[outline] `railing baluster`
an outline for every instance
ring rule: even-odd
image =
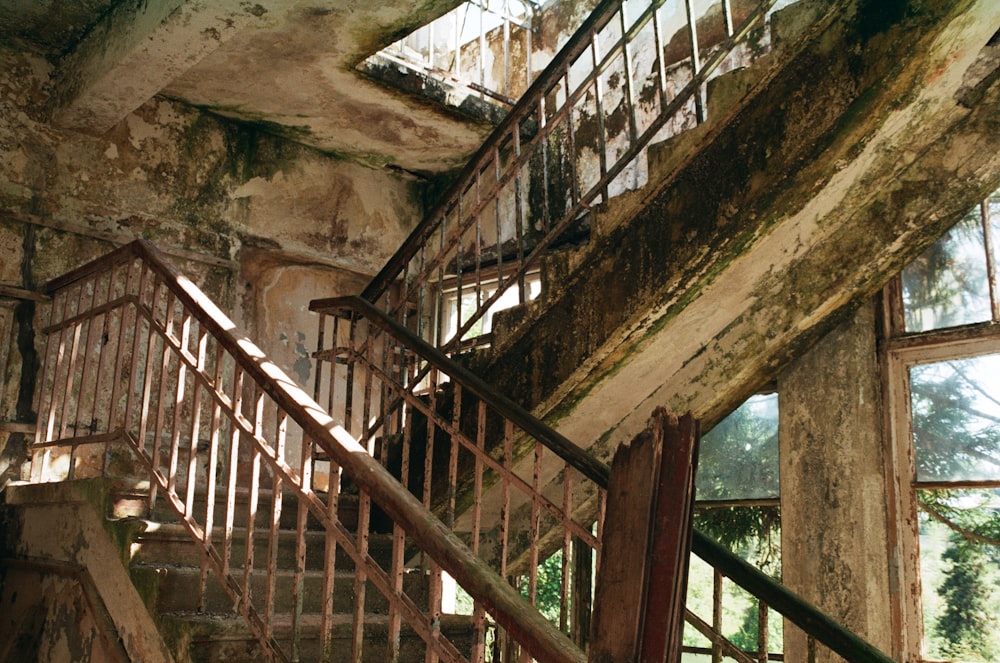
[[[46,337],[46,345],[42,368],[43,384],[47,387],[51,378],[51,391],[43,388],[38,409],[40,419],[36,427],[35,443],[36,448],[43,442],[48,442],[54,439],[54,415],[56,407],[57,381],[55,377],[58,373],[59,366],[62,360],[62,343],[63,331],[59,331],[60,342],[55,345],[53,341],[53,335],[50,331]],[[52,447],[45,447],[40,455],[32,454],[32,479],[37,482],[47,482]],[[49,305],[49,327],[54,327],[64,316],[55,312],[65,309],[67,298],[65,294],[56,293]],[[51,366],[53,370],[50,378],[49,370]],[[55,365],[53,366],[53,352],[55,356]],[[48,407],[44,407],[47,400]]]
[[[571,531],[566,521],[560,523],[563,533],[561,550],[562,554],[560,591],[560,614],[559,618],[560,628],[564,633],[570,633],[570,626],[569,615],[571,607],[570,584],[570,571],[572,559],[571,542],[572,542]],[[567,520],[572,519],[573,507],[572,499],[573,491],[573,471],[570,465],[566,464],[563,470],[564,477],[563,482],[563,514]]]
[[[77,395],[77,405],[74,420],[74,431],[77,436],[84,435],[83,431],[90,431],[93,422],[80,420],[85,412],[85,399],[90,398],[92,402],[91,412],[93,421],[93,415],[98,393],[95,386],[88,383],[91,376],[91,351],[94,341],[93,337],[96,320],[105,316],[99,314],[80,323],[81,328],[85,324],[87,329],[83,349],[83,364],[80,374],[79,386],[75,391]],[[97,300],[99,288],[99,275],[95,275],[89,282],[90,286],[90,299],[87,309],[92,310],[98,305]],[[70,470],[71,474],[75,474],[75,453],[71,453]]]
[[[351,651],[352,661],[361,661],[363,656],[364,628],[364,622],[367,587],[367,575],[365,567],[360,564],[355,564],[354,579],[354,600],[352,626]],[[367,556],[369,544],[370,508],[371,500],[368,491],[360,490],[358,497],[358,523],[356,529],[356,548],[360,557]]]
[[[273,621],[277,566],[280,543],[280,526],[283,501],[283,483],[281,474],[272,470],[272,496],[270,514],[268,546],[268,559],[263,612],[263,619],[265,627],[264,634],[265,639],[271,638],[273,634]],[[287,414],[281,412],[277,413],[275,444],[276,458],[283,462],[288,420]]]
[[[240,429],[236,424],[236,419],[242,411],[245,372],[237,366],[234,377],[231,415],[233,422],[231,429],[227,474],[225,520],[223,539],[223,574],[227,576],[230,572],[235,516],[237,480],[239,471]]]
[[[715,632],[721,635],[723,632],[723,607],[722,602],[723,580],[723,576],[718,569],[713,569],[712,620],[712,627]],[[717,640],[712,640],[712,657],[713,663],[721,663],[722,657],[722,649],[721,642]]]
[[[186,478],[185,513],[189,515],[193,514],[195,493],[196,487],[198,443],[200,434],[203,391],[202,377],[205,373],[208,333],[203,326],[199,326],[197,366],[194,382],[194,387],[188,456],[188,462]]]
[[[187,376],[186,372],[187,366],[185,362],[178,360],[177,381],[175,395],[173,417],[169,464],[168,489],[172,492],[176,490],[176,482],[178,463],[180,436],[182,421],[182,410],[185,400],[185,392]],[[182,353],[187,351],[190,338],[191,315],[185,311],[182,315],[180,347]]]
[[[252,580],[254,572],[254,554],[256,517],[258,512],[261,465],[262,460],[260,452],[256,445],[251,445],[251,452],[250,476],[248,484],[249,492],[247,503],[247,515],[245,527],[245,547],[243,565],[243,603],[248,607],[253,605],[252,586]],[[254,434],[259,438],[263,438],[264,433],[263,426],[265,394],[258,390],[255,400],[254,413]]]
[[[217,472],[219,459],[222,421],[221,416],[221,400],[225,395],[222,383],[225,365],[225,353],[217,342],[214,346],[215,358],[215,369],[213,375],[212,388],[214,395],[210,431],[209,455],[206,471],[206,505],[203,544],[207,550],[213,543]],[[207,587],[208,559],[203,556],[199,587],[199,610],[204,610]]]
[[[697,77],[701,72],[701,61],[697,25],[697,16],[694,6],[694,0],[685,0],[685,6],[687,14],[687,23],[691,52],[692,76]],[[698,123],[703,123],[706,119],[705,108],[704,89],[702,85],[699,85],[694,96],[697,118]]]
[[[324,546],[324,575],[320,629],[322,661],[330,661],[333,657],[334,597],[336,574],[337,544],[336,537],[332,531],[326,530]],[[330,464],[327,497],[327,513],[332,521],[337,521],[339,517],[339,503],[341,484],[341,470],[331,460]]]

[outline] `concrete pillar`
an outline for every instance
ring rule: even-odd
[[[883,651],[891,651],[891,611],[889,593],[887,500],[880,388],[875,339],[875,306],[869,302],[788,368],[779,381],[780,415],[780,457],[782,520],[782,576],[786,585]],[[785,661],[806,661],[806,640],[798,628],[785,628]],[[821,650],[817,661],[841,660],[836,656]]]

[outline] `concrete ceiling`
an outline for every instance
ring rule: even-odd
[[[42,54],[57,66],[53,81],[53,120],[58,126],[101,135],[154,95],[166,96],[228,117],[261,125],[264,129],[327,152],[343,155],[378,167],[390,165],[417,172],[433,172],[460,166],[491,130],[428,103],[389,90],[357,73],[353,66],[382,45],[454,7],[460,0],[427,0],[418,3],[390,0],[368,3],[345,0],[0,0],[0,41]]]

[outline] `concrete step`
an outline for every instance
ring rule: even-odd
[[[232,602],[216,575],[210,572],[206,584],[204,605],[200,605],[200,571],[198,567],[145,564],[132,564],[130,574],[136,586],[151,589],[152,595],[146,598],[154,602],[153,607],[157,613],[196,612],[200,609],[208,612],[223,613],[233,612]],[[349,571],[337,571],[334,580],[334,613],[348,614],[354,609],[354,574]],[[293,607],[294,572],[289,569],[279,569],[275,574],[275,613],[291,614]],[[304,573],[303,610],[307,613],[319,613],[324,598],[322,571],[309,570]],[[427,576],[419,571],[404,574],[404,591],[419,605],[426,605],[428,590]],[[365,610],[372,614],[385,614],[388,609],[388,600],[369,582],[365,594]],[[251,594],[254,603],[262,612],[267,580],[264,569],[258,569],[251,578]],[[234,576],[242,583],[242,570],[235,570]]]
[[[167,565],[199,567],[202,555],[185,527],[181,524],[140,521],[139,532],[134,538],[132,545],[131,560],[132,564]],[[323,531],[311,530],[306,532],[306,570],[322,570],[324,562],[326,535]],[[283,530],[278,531],[277,565],[281,568],[292,568],[295,563],[297,536],[295,530]],[[369,556],[382,566],[388,566],[392,550],[392,535],[375,533],[369,535]],[[264,562],[268,554],[268,530],[258,527],[254,533],[254,556],[256,566]],[[246,528],[233,528],[232,554],[235,561],[242,562],[245,556],[246,544]],[[336,559],[338,569],[350,570],[354,568],[353,560],[341,550]],[[221,549],[225,533],[218,529],[213,537],[213,543]]]
[[[110,516],[115,519],[130,517],[145,518],[150,516],[148,505],[149,490],[147,482],[116,482],[112,492],[112,506]],[[357,526],[358,514],[358,495],[342,491],[338,498],[338,517],[346,528],[353,530]],[[293,493],[283,492],[279,525],[284,529],[295,529],[298,515],[298,500]],[[234,525],[244,527],[247,523],[249,515],[249,490],[237,489],[234,500]],[[255,519],[258,529],[271,519],[272,489],[260,489]],[[181,521],[161,492],[157,497],[156,507],[153,514],[157,522],[168,524]],[[199,488],[195,493],[192,507],[196,522],[204,523],[207,507],[207,492]],[[221,486],[216,488],[214,503],[214,520],[216,524],[224,522],[227,505],[227,495]],[[309,529],[321,529],[319,522],[310,514],[307,520]],[[328,496],[324,493],[316,493],[325,503]],[[179,490],[182,500],[185,493]]]
[[[169,613],[161,616],[162,621],[173,637],[177,663],[205,663],[223,661],[234,663],[247,663],[265,660],[259,644],[242,619],[229,615],[186,613]],[[363,634],[362,662],[387,661],[388,618],[383,615],[366,618]],[[463,615],[443,615],[440,621],[442,634],[450,640],[467,656],[472,643],[473,633],[471,618]],[[299,658],[304,661],[317,661],[322,659],[319,621],[317,616],[307,616],[303,619]],[[332,661],[346,663],[351,660],[352,625],[349,618],[336,618],[332,634]],[[404,624],[399,637],[400,661],[421,661],[425,659],[425,643],[415,632]],[[274,625],[274,636],[282,650],[291,658],[291,621],[286,618],[278,618]]]

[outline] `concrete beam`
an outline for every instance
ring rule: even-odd
[[[52,119],[55,125],[97,135],[104,133],[174,80],[243,29],[254,26],[264,26],[269,20],[270,9],[262,4],[237,0],[128,0],[119,4],[98,22],[78,44],[61,60],[54,78]]]

